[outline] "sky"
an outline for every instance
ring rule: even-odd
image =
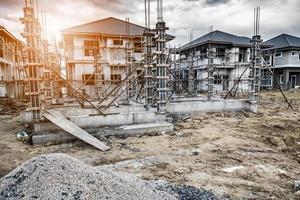
[[[300,0],[163,0],[164,14],[164,20],[169,28],[168,33],[175,36],[177,38],[170,44],[175,45],[182,45],[207,33],[212,29],[223,31],[238,35],[251,37],[253,34],[253,9],[257,6],[261,6],[261,15],[260,32],[264,41],[282,33],[286,33],[300,37]],[[38,0],[38,10],[46,13],[48,36],[50,40],[60,40],[62,29],[88,22],[111,16],[121,19],[128,17],[132,23],[144,25],[144,0]],[[0,0],[0,25],[3,26],[17,37],[21,38],[20,33],[23,27],[19,20],[23,15],[24,0]],[[156,0],[151,0],[151,23],[154,27],[156,20]]]

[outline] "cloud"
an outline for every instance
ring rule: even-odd
[[[211,5],[225,4],[230,2],[230,0],[206,0],[205,3],[206,4],[210,5],[213,6]]]
[[[199,0],[164,0],[164,18],[169,28],[169,33],[177,37],[171,44],[182,45],[190,40],[190,32],[196,38],[201,36],[209,31],[209,26],[213,26],[215,30],[217,29],[239,35],[243,35],[251,37],[253,30],[253,9],[257,6],[261,6],[261,34],[264,39],[268,39],[282,33],[286,33],[300,36],[300,24],[297,22],[300,17],[300,1],[296,0]],[[39,10],[47,12],[47,19],[48,31],[60,38],[60,30],[69,27],[111,16],[123,19],[128,16],[131,22],[144,25],[144,1],[140,0],[43,0],[39,0]],[[18,19],[23,15],[24,0],[0,0],[0,25],[4,25],[10,31],[15,35],[20,37],[20,33],[23,27]],[[151,0],[151,23],[154,27],[156,20],[156,0]]]

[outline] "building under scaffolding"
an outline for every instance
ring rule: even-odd
[[[249,89],[249,76],[250,70],[249,68],[244,72],[251,59],[251,48],[252,46],[250,38],[238,36],[220,31],[213,31],[188,43],[177,50],[177,54],[179,54],[179,58],[173,63],[172,70],[178,79],[173,79],[176,83],[178,87],[182,87],[189,88],[190,92],[195,94],[209,91],[209,86],[211,86],[214,93],[218,93],[228,91],[235,83],[239,78],[242,75],[240,82],[235,89],[236,90],[243,93],[247,93]],[[270,47],[270,45],[262,43],[261,47],[264,48]]]
[[[180,50],[180,62],[171,67],[171,59],[176,52],[168,47],[167,42],[174,38],[166,33],[168,29],[163,17],[163,0],[157,0],[157,19],[155,27],[150,28],[150,0],[145,0],[145,27],[130,23],[128,17],[125,21],[114,18],[108,18],[62,30],[63,35],[66,64],[66,77],[60,72],[54,58],[51,58],[46,45],[41,38],[41,28],[31,1],[25,1],[24,16],[21,20],[25,27],[23,35],[26,40],[26,55],[27,59],[24,66],[26,73],[24,80],[26,85],[26,94],[31,102],[29,108],[21,113],[22,122],[33,124],[34,130],[33,143],[55,142],[76,137],[102,150],[108,150],[108,147],[95,138],[110,135],[121,135],[125,136],[173,130],[173,124],[169,123],[169,114],[183,113],[237,111],[244,109],[256,112],[257,108],[257,98],[235,99],[225,99],[218,95],[214,95],[214,85],[218,86],[217,90],[227,90],[230,95],[234,87],[243,90],[250,86],[253,91],[252,97],[257,97],[257,90],[260,86],[261,41],[258,33],[250,44],[250,39],[235,42],[219,43],[206,39],[203,43],[188,44]],[[68,98],[61,99],[61,105],[54,105],[50,102],[62,96],[58,92],[63,84],[68,90]],[[248,84],[235,85],[241,81],[242,76],[248,69]],[[208,90],[208,97],[197,95],[197,91]],[[226,82],[218,82],[218,76],[230,80]],[[234,35],[224,34],[231,39],[237,39]],[[211,37],[218,36],[221,32],[215,32]],[[94,132],[94,136],[90,135],[86,130]],[[42,134],[51,132],[54,134]]]
[[[23,67],[23,55],[22,53],[25,47],[24,43],[19,40],[15,37],[2,26],[0,26],[0,79],[1,77],[0,84],[0,96],[3,97],[5,96],[16,99],[20,99],[24,98],[24,81],[23,83],[24,75],[24,71],[22,71]]]

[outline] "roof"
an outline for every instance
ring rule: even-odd
[[[189,49],[189,48],[197,46],[211,43],[220,44],[226,44],[234,46],[250,47],[251,45],[251,39],[247,37],[234,35],[232,34],[217,30],[215,30],[196,39],[186,44],[182,47],[181,46],[181,50]],[[266,43],[263,43],[263,46],[271,46]]]
[[[63,34],[70,33],[86,33],[97,34],[118,35],[142,35],[144,32],[145,28],[139,25],[128,22],[129,28],[128,34],[126,34],[126,26],[127,22],[113,17],[109,17],[107,18],[106,18],[91,22],[72,27],[61,30]]]
[[[0,31],[2,31],[12,39],[21,44],[24,45],[24,43],[13,35],[13,34],[8,31],[4,26],[0,25]]]
[[[281,34],[267,41],[269,43],[273,45],[271,48],[265,49],[268,50],[282,49],[291,48],[299,48],[300,50],[300,38],[291,35],[285,34]]]

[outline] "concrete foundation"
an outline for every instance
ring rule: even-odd
[[[51,108],[60,112],[63,116],[81,128],[87,130],[92,129],[97,130],[94,136],[98,137],[114,135],[127,137],[132,136],[173,130],[173,125],[166,122],[166,114],[161,114],[156,112],[156,108],[148,108],[140,104],[115,106],[111,106],[105,111],[106,115],[104,116],[99,114],[97,110],[93,108],[82,108],[77,104],[58,106]],[[168,113],[186,113],[209,112],[224,112],[246,110],[253,112],[257,112],[257,103],[246,100],[238,99],[229,99],[215,98],[207,101],[206,97],[173,97],[171,101],[167,103],[167,109]],[[33,123],[35,132],[38,133],[47,132],[48,134],[33,136],[33,144],[54,143],[65,141],[74,140],[74,137],[61,131],[61,128],[50,122],[45,119],[38,122]],[[32,119],[30,119],[30,111],[23,111],[21,114],[21,120],[25,123],[32,123]]]
[[[257,112],[257,106],[256,102],[249,102],[248,100],[238,99],[213,99],[210,101],[205,100],[201,97],[196,97],[194,98],[176,98],[167,105],[167,109],[169,113],[181,113],[202,112],[227,112],[234,111],[247,110],[251,112]]]
[[[143,135],[150,135],[159,133],[164,132],[169,132],[173,131],[174,127],[174,125],[170,123],[164,122],[160,123],[149,123],[145,124],[129,125],[124,126],[102,129],[98,129],[96,132],[95,130],[91,132],[91,135],[95,136],[97,138],[105,137],[110,136],[120,137],[124,138],[129,137]],[[32,141],[33,145],[42,144],[58,144],[60,143],[73,141],[77,139],[73,136],[65,132],[61,131],[55,133],[39,134],[35,135],[32,137]]]

